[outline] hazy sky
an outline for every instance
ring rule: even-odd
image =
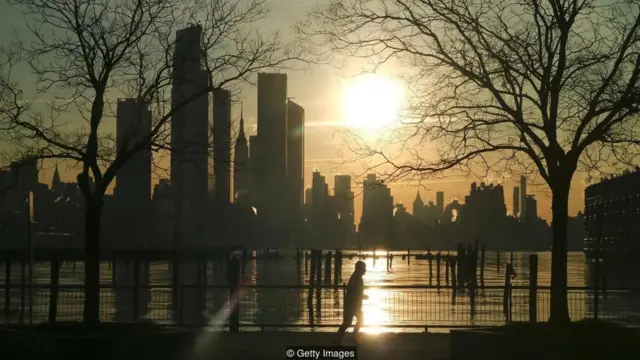
[[[317,168],[326,176],[331,188],[336,173],[350,174],[360,173],[362,166],[339,166],[346,153],[338,124],[343,122],[343,105],[344,93],[353,81],[350,77],[359,69],[358,63],[351,63],[349,71],[340,71],[326,67],[315,66],[308,70],[288,73],[288,93],[296,102],[304,107],[306,112],[306,127],[305,150],[306,154],[305,177],[305,185],[310,186],[312,169]],[[318,2],[302,0],[266,0],[271,10],[267,20],[261,23],[260,30],[264,32],[280,30],[284,37],[291,35],[291,23],[302,18]],[[14,31],[25,35],[24,22],[21,12],[7,4],[6,0],[0,0],[0,44],[5,44],[13,38]],[[471,181],[449,181],[427,182],[423,184],[430,189],[420,189],[424,201],[435,200],[435,191],[445,191],[445,201],[449,202],[453,198],[463,199],[469,191]],[[257,93],[253,86],[247,85],[242,88],[241,99],[244,105],[244,112],[248,135],[255,134]],[[418,189],[417,184],[411,183],[391,185],[395,202],[402,202],[410,209]],[[570,197],[570,214],[573,215],[584,207],[583,180],[580,176],[576,176]],[[538,201],[538,212],[543,218],[550,219],[550,196],[543,187],[530,187],[529,193],[535,194]],[[512,185],[508,181],[505,185],[505,198],[508,211],[512,210]],[[50,184],[51,170],[50,166],[42,173],[41,181]],[[356,199],[356,217],[359,221],[361,209],[361,198]],[[75,174],[63,174],[63,181],[73,181]],[[235,106],[232,115],[235,120],[239,115],[240,106]],[[388,71],[393,74],[393,68]]]

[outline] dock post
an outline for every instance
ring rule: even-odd
[[[334,256],[334,265],[333,280],[333,284],[338,285],[339,277],[339,272],[340,250],[338,249],[336,249]]]
[[[304,254],[304,263],[305,275],[308,274],[309,257],[309,253],[305,251]]]
[[[296,251],[296,271],[298,276],[302,275],[301,274],[301,252],[299,248]]]
[[[234,256],[228,261],[227,265],[227,274],[230,288],[229,292],[229,296],[230,302],[234,302],[236,305],[233,307],[232,312],[229,317],[229,332],[239,332],[239,321],[240,301],[234,301],[235,298],[239,296],[238,292],[240,283],[239,269],[240,265],[238,259]]]
[[[496,259],[497,263],[497,272],[500,273],[500,259],[501,261],[500,251],[497,251]]]
[[[450,282],[449,277],[450,258],[448,255],[447,255],[445,259],[445,284],[448,286]]]
[[[481,287],[484,288],[484,278],[485,258],[485,254],[486,248],[484,242],[481,247],[480,269],[480,277]]]
[[[537,322],[537,306],[538,270],[538,255],[534,254],[530,255],[529,270],[530,271],[529,278],[529,320],[533,323]]]
[[[411,251],[409,248],[407,251],[407,265],[410,266],[411,255]]]
[[[310,256],[311,267],[310,274],[308,285],[308,294],[307,305],[310,313],[313,314],[313,300],[314,292],[313,292],[315,281],[316,264],[315,263],[315,250],[312,249],[306,258],[308,261]]]
[[[27,285],[25,284],[26,278],[26,265],[24,260],[21,260],[21,269],[20,296],[20,310],[19,321],[22,326],[24,323],[25,312],[26,302],[25,286]]]
[[[317,250],[316,255],[317,258],[316,263],[316,312],[320,315],[321,309],[322,284],[322,250]]]
[[[332,256],[333,256],[331,251],[329,251],[325,256],[325,282],[324,280],[325,285],[330,285],[331,283],[331,270],[332,270],[331,266]]]
[[[438,290],[440,287],[440,277],[441,271],[440,273],[441,259],[441,254],[439,251],[436,256],[436,283]]]
[[[49,322],[54,323],[57,317],[57,309],[59,286],[59,274],[60,264],[56,256],[54,255],[51,261],[50,266],[50,274],[51,278],[50,283],[49,309],[48,318]]]
[[[429,274],[428,272],[429,278],[429,285],[432,285],[432,257],[430,253],[430,251],[428,251],[427,255],[429,270]]]
[[[136,255],[133,262],[133,287],[132,292],[133,290],[132,299],[132,317],[134,322],[139,320],[139,316],[140,300],[140,261]]]
[[[375,269],[376,263],[376,249],[374,246],[373,251],[373,266]]]
[[[11,252],[7,251],[6,253],[5,272],[5,289],[4,293],[5,297],[4,302],[4,312],[7,317],[10,313],[11,295],[11,266],[12,262],[11,257]]]

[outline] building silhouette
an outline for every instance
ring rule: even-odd
[[[249,167],[249,149],[244,127],[243,109],[241,107],[241,112],[238,133],[235,144],[234,153],[234,162],[233,166],[234,172],[233,190],[234,196],[234,202],[249,202],[248,199],[250,188],[251,173]]]
[[[287,228],[290,227],[289,215],[286,204],[287,184],[287,80],[286,74],[268,73],[259,73],[258,78],[258,133],[261,152],[263,156],[263,170],[256,174],[259,178],[258,201],[258,210],[263,222],[269,226],[267,237],[273,241],[273,245],[277,246],[279,242],[288,242]]]
[[[228,90],[222,89],[217,89],[213,91],[213,140],[214,176],[215,180],[214,195],[216,205],[223,211],[231,202],[231,94]]]
[[[537,206],[537,202],[534,195],[527,195],[526,198],[526,209],[525,213],[527,214],[527,220],[534,220],[538,219]]]
[[[209,242],[207,230],[209,223],[208,169],[209,133],[209,99],[207,91],[209,84],[209,73],[201,67],[201,48],[202,26],[195,25],[176,32],[174,59],[172,98],[172,108],[175,109],[171,122],[171,184],[174,201],[174,247],[201,246]],[[189,324],[202,324],[205,297],[193,287],[182,291],[181,286],[191,286],[196,284],[201,270],[197,262],[181,262],[173,280],[173,294],[176,301],[172,302],[174,315],[182,317],[183,321]]]
[[[520,185],[519,189],[520,193],[520,203],[519,201],[520,209],[520,218],[524,220],[526,220],[527,216],[527,207],[526,203],[527,189],[527,180],[525,176],[521,176],[520,181]]]
[[[208,113],[208,95],[206,91],[209,79],[208,72],[201,67],[201,46],[202,26],[195,25],[176,32],[172,97],[172,108],[176,109],[171,120],[171,180],[175,204],[175,218],[176,246],[202,243],[205,238],[202,233],[206,226],[207,218],[208,166],[208,136],[209,132]]]
[[[351,176],[347,175],[335,175],[334,180],[334,208],[338,222],[337,234],[340,243],[345,245],[352,242],[355,231],[355,219],[354,214],[355,210],[354,203],[354,194],[351,185]]]
[[[598,183],[587,187],[585,191],[585,220],[586,236],[584,242],[585,250],[589,256],[594,256],[599,246],[601,255],[606,259],[635,260],[640,252],[640,168],[633,171],[627,171],[620,175],[605,179]]]
[[[131,247],[136,248],[142,248],[149,245],[149,234],[151,223],[151,166],[152,156],[150,146],[145,146],[132,155],[117,173],[114,193],[118,226],[120,233],[115,239],[118,243],[109,245],[119,248]],[[148,103],[134,99],[119,99],[117,103],[116,150],[119,155],[127,151],[131,151],[134,146],[147,142],[151,132],[151,114]],[[54,173],[54,182],[59,182],[59,174]]]
[[[436,193],[436,206],[437,216],[441,216],[443,214],[444,208],[444,192],[441,191]]]
[[[394,206],[392,197],[389,188],[378,179],[375,174],[368,174],[363,183],[363,203],[362,214],[359,228],[358,241],[360,246],[377,246],[386,244],[391,238],[393,229],[392,226]]]
[[[305,112],[303,107],[289,99],[287,105],[287,175],[289,199],[289,207],[291,224],[299,233],[303,218],[304,194],[304,133]]]
[[[513,216],[517,218],[520,212],[520,188],[516,186],[513,190]]]

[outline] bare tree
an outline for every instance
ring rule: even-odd
[[[545,181],[552,193],[553,241],[551,288],[551,322],[564,323],[569,321],[567,297],[567,238],[568,196],[572,178],[580,167],[607,170],[616,165],[634,163],[640,153],[640,132],[638,95],[640,70],[640,4],[636,1],[560,0],[372,0],[333,0],[312,13],[308,23],[300,26],[300,33],[307,38],[316,39],[328,51],[341,55],[374,58],[374,68],[392,60],[404,66],[411,79],[410,84],[415,95],[402,123],[392,130],[389,140],[399,146],[391,147],[366,145],[358,140],[355,149],[359,156],[374,157],[392,168],[392,176],[430,176],[447,171],[483,168],[492,171],[525,171],[532,168]],[[436,149],[427,154],[424,150],[428,145]]]
[[[76,179],[85,201],[85,278],[84,323],[99,323],[99,262],[101,214],[106,190],[125,163],[141,150],[172,150],[169,144],[170,119],[188,104],[218,89],[244,81],[255,71],[282,66],[288,60],[295,58],[295,50],[283,43],[278,34],[264,36],[251,27],[263,19],[268,11],[263,0],[242,1],[238,0],[206,1],[135,0],[10,0],[12,4],[24,10],[33,40],[21,46],[22,53],[36,77],[38,108],[5,121],[11,129],[15,154],[34,154],[39,157],[75,161],[82,169]],[[198,79],[198,89],[171,102],[170,90],[175,81],[191,81],[175,78],[175,68],[182,66],[179,55],[174,57],[176,31],[194,23],[200,25],[201,39],[200,59],[189,59],[202,65],[204,78]],[[151,132],[141,138],[128,137],[128,143],[116,152],[114,135],[105,129],[105,120],[114,117],[112,106],[116,97],[128,97],[149,106],[152,116]],[[68,119],[75,116],[84,120],[81,127]],[[146,105],[139,107],[146,113]]]

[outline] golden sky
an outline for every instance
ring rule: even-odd
[[[288,73],[288,95],[305,108],[306,119],[305,158],[305,185],[310,186],[312,169],[317,168],[326,176],[331,188],[334,175],[339,173],[356,175],[362,171],[362,167],[357,165],[346,166],[338,164],[348,157],[340,132],[340,124],[343,124],[343,103],[345,90],[349,88],[352,81],[351,76],[357,73],[359,64],[354,62],[347,65],[347,70],[339,70],[323,66],[314,66],[307,70]],[[271,13],[260,25],[260,31],[267,32],[278,30],[286,37],[291,35],[291,23],[302,18],[317,1],[286,0],[268,0],[267,4],[271,9]],[[423,183],[428,189],[420,188],[422,199],[426,202],[431,200],[435,202],[435,191],[445,191],[445,203],[456,197],[462,200],[468,194],[471,181],[463,180],[445,180]],[[24,22],[21,13],[7,4],[5,0],[0,0],[0,45],[11,41],[15,33],[26,35]],[[255,134],[257,93],[256,88],[248,84],[241,87],[241,95],[238,100],[243,102],[247,135]],[[419,188],[416,183],[405,182],[391,186],[395,202],[403,202],[411,212],[411,205]],[[581,175],[576,175],[570,198],[570,214],[574,215],[584,207],[584,183]],[[529,186],[529,193],[536,195],[540,217],[550,219],[550,196],[544,187]],[[505,201],[509,212],[512,208],[512,185],[508,180],[505,184]],[[41,175],[41,182],[50,183],[52,172],[52,164],[47,164]],[[356,219],[359,219],[361,211],[361,198],[356,198]],[[73,181],[76,173],[68,172],[62,175],[64,181]],[[235,120],[239,117],[240,105],[234,107],[232,115]],[[24,75],[24,83],[29,83],[28,75]],[[112,123],[106,124],[105,128],[114,127]],[[353,179],[359,183],[362,179]]]

